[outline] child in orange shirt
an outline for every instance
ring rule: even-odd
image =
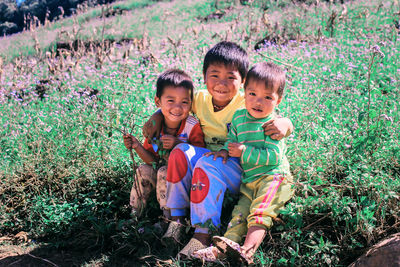
[[[193,84],[191,78],[183,70],[171,69],[162,73],[157,80],[157,88],[155,100],[156,105],[160,108],[164,117],[164,121],[161,129],[161,133],[158,137],[162,143],[162,149],[167,150],[173,149],[177,144],[184,143],[188,143],[194,146],[205,147],[204,136],[199,123],[193,116],[189,115],[191,108],[193,93]],[[152,190],[156,187],[157,199],[166,217],[169,217],[169,211],[166,206],[166,176],[167,170],[166,166],[160,167],[157,172],[152,167],[153,163],[158,162],[160,157],[159,152],[162,150],[154,144],[152,146],[147,138],[142,145],[133,135],[128,134],[123,136],[124,144],[127,149],[134,149],[139,156],[146,164],[141,165],[137,170],[137,177],[138,181],[132,187],[130,198],[130,204],[135,212],[140,216],[146,204],[147,200]]]

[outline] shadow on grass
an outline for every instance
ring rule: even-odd
[[[46,217],[46,210],[35,209],[35,214],[27,212],[30,216],[25,218],[30,221],[25,225],[31,225],[30,229],[14,229],[14,231],[29,231],[29,238],[34,239],[24,243],[14,243],[9,246],[5,246],[0,243],[0,266],[149,266],[162,266],[181,265],[174,259],[177,253],[193,235],[193,228],[187,226],[186,239],[175,247],[164,247],[161,242],[161,238],[169,224],[160,218],[162,214],[156,199],[155,192],[151,195],[144,215],[138,219],[131,215],[128,204],[129,196],[126,190],[121,190],[121,184],[117,183],[118,179],[103,179],[101,186],[97,184],[90,187],[78,194],[79,198],[73,199],[67,203],[74,203],[79,206],[73,221],[64,221],[60,219],[51,221],[52,217]],[[227,225],[235,200],[231,197],[225,197],[230,201],[224,201],[222,217],[222,225]],[[185,266],[198,266],[199,262],[184,261]],[[94,205],[82,205],[89,196]],[[47,208],[51,204],[47,204],[42,207]],[[61,216],[59,212],[52,216]]]

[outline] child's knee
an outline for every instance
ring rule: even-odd
[[[176,150],[185,151],[189,149],[190,145],[186,143],[180,143],[176,145],[172,151],[170,155],[171,158],[171,154]]]
[[[160,167],[157,173],[157,180],[156,191],[157,199],[160,205],[161,209],[165,209],[166,207],[166,198],[167,198],[166,194],[167,186],[166,182],[167,170],[167,166],[163,166],[161,167]]]
[[[184,153],[181,149],[173,149],[171,153],[169,158],[169,162],[170,168],[168,168],[167,175],[167,181],[173,183],[177,183],[181,181],[183,179],[187,172],[188,168],[188,163],[186,157]]]

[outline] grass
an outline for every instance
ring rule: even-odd
[[[125,14],[103,19],[98,17],[102,8],[90,10],[45,27],[0,39],[0,55],[5,61],[0,67],[0,114],[0,149],[0,234],[12,236],[24,230],[29,235],[34,254],[62,265],[63,260],[53,254],[68,251],[75,265],[89,266],[134,264],[189,265],[196,263],[169,258],[174,254],[159,245],[160,228],[154,226],[160,214],[154,198],[145,217],[138,220],[130,217],[128,203],[129,190],[134,178],[129,154],[122,145],[121,130],[131,131],[141,139],[141,127],[154,109],[154,82],[158,73],[170,67],[179,67],[191,74],[198,88],[204,88],[202,74],[202,60],[209,47],[226,38],[240,44],[248,50],[252,63],[269,59],[286,68],[288,79],[285,98],[280,106],[280,112],[291,119],[295,126],[295,131],[288,141],[288,155],[295,180],[296,195],[286,208],[257,253],[256,262],[257,266],[307,266],[314,265],[339,266],[349,264],[368,247],[400,229],[399,217],[400,165],[398,96],[400,76],[399,30],[396,24],[400,7],[397,2],[364,1],[349,1],[344,4],[308,1],[255,1],[251,4],[237,6],[234,1],[205,1],[144,2],[137,6],[134,1],[117,2],[114,7],[132,10]],[[117,40],[127,37],[136,38],[129,45],[115,44],[109,48],[101,43],[87,50],[82,47],[75,51],[63,51],[58,54],[53,49],[55,40],[71,40],[102,41],[105,37]],[[203,19],[218,10],[226,14],[220,19]],[[39,43],[39,49],[34,49],[35,37]],[[260,50],[253,50],[257,42]],[[135,164],[141,161],[135,155]]]

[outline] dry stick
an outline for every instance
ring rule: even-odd
[[[134,186],[136,193],[141,201],[140,203],[141,203],[140,213],[141,213],[144,206],[143,194],[140,188],[139,180],[135,176],[134,182]],[[132,167],[134,175],[135,175],[137,168],[135,163],[133,153],[131,148],[130,150],[130,155],[132,162]]]
[[[332,212],[329,212],[329,213],[325,215],[319,219],[303,228],[302,231],[304,231],[308,229],[312,226],[316,224],[329,216],[332,215]]]
[[[287,63],[285,63],[276,59],[265,55],[259,52],[256,52],[263,57],[274,61],[284,65],[288,67],[294,68],[301,71],[302,70],[303,70],[302,68],[298,67],[295,66]]]
[[[92,121],[92,123],[94,123],[102,125],[108,127],[110,127],[118,131],[124,135],[127,133],[123,130],[119,129],[119,128],[105,123],[100,121]],[[137,194],[142,201],[143,199],[143,195],[140,189],[139,183],[138,179],[135,179],[134,187]],[[136,167],[134,157],[132,150],[133,149],[129,149],[130,153],[131,161],[132,159],[132,164],[133,174],[135,175],[137,167],[136,169]],[[142,204],[143,206],[143,202],[141,202]]]
[[[26,254],[32,257],[46,262],[54,266],[58,267],[58,265],[46,259],[39,257],[33,255],[29,253]]]
[[[371,77],[371,72],[375,57],[375,53],[373,53],[372,56],[372,58],[368,68],[368,79],[367,86],[368,94],[368,100],[367,117],[367,140],[369,137],[369,129],[370,117],[369,112],[370,114],[371,96],[371,89],[370,85]]]

